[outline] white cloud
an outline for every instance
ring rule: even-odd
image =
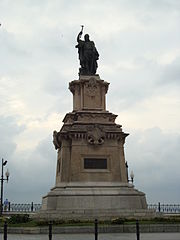
[[[180,114],[178,110],[180,107],[179,90],[177,89],[164,94],[158,92],[147,99],[141,101],[126,109],[121,110],[119,113],[118,122],[123,123],[124,128],[129,129],[132,131],[138,129],[143,129],[143,130],[157,126],[159,126],[163,131],[168,132],[175,132],[180,133],[180,128],[179,124],[180,120]]]
[[[2,130],[1,135],[1,153],[3,157],[8,159],[11,173],[11,179],[7,187],[7,193],[13,201],[40,199],[53,185],[56,160],[56,153],[52,145],[52,131],[60,129],[65,112],[72,111],[72,95],[68,89],[68,82],[78,78],[78,70],[79,66],[76,46],[76,37],[80,29],[81,24],[85,24],[85,31],[95,43],[100,54],[99,66],[98,71],[102,79],[110,82],[110,88],[107,96],[108,110],[120,115],[116,121],[124,126],[122,127],[133,134],[128,137],[126,149],[129,165],[134,166],[138,186],[148,192],[149,200],[156,201],[163,198],[170,201],[178,201],[179,197],[172,185],[178,178],[178,173],[173,174],[173,169],[179,166],[176,152],[178,144],[180,114],[179,113],[179,40],[180,2],[168,0],[142,0],[132,1],[117,0],[111,1],[107,0],[51,1],[39,1],[33,0],[19,1],[1,0],[0,5],[1,24],[0,31],[0,105]],[[171,181],[163,181],[170,167],[167,156],[173,156],[172,168],[168,176]],[[142,180],[147,169],[142,158],[148,162],[148,180],[141,185]],[[158,149],[149,143],[155,138]],[[169,146],[164,150],[164,144]],[[48,177],[42,176],[41,171]],[[163,165],[166,158],[167,165]],[[158,170],[154,167],[158,163]],[[160,187],[164,190],[159,192]],[[161,154],[157,153],[161,149]]]

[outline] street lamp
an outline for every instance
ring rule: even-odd
[[[128,178],[129,180],[128,171],[128,164],[126,160],[125,164],[126,168],[126,173],[127,181],[129,181]]]
[[[134,174],[132,170],[130,174],[130,178],[129,180],[128,169],[128,164],[126,160],[125,164],[126,168],[126,172],[127,180],[128,182],[132,182],[133,185],[134,179]]]
[[[134,180],[134,175],[133,171],[131,171],[130,176],[131,180],[130,180],[133,184]]]
[[[2,159],[2,173],[0,181],[1,179],[1,195],[0,210],[0,215],[2,215],[3,211],[3,182],[6,181],[8,182],[10,174],[8,170],[8,168],[5,174],[6,178],[4,178],[3,169],[4,167],[7,163],[7,161],[4,161],[3,157]]]
[[[5,174],[7,179],[6,178],[7,182],[8,182],[10,174],[8,170],[8,168]]]

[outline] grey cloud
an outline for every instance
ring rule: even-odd
[[[177,132],[177,134],[164,133],[160,128],[154,128],[143,131],[138,131],[129,136],[126,145],[126,157],[129,163],[129,167],[134,170],[135,174],[135,182],[136,186],[146,192],[148,196],[148,201],[151,202],[165,201],[163,202],[173,201],[173,199],[179,199],[180,194],[177,190],[175,194],[174,190],[179,188],[178,183],[180,179],[178,170],[180,166],[179,160],[180,156],[179,150],[180,146],[180,136]],[[174,197],[170,195],[176,194],[177,195]]]
[[[163,0],[120,1],[116,0],[112,2],[107,0],[93,1],[42,1],[28,0],[23,2],[2,0],[0,4],[0,11],[3,25],[0,30],[0,74],[7,79],[7,90],[3,92],[4,102],[14,96],[18,96],[18,100],[24,103],[27,113],[35,119],[45,119],[50,113],[57,112],[65,113],[72,110],[72,96],[68,89],[68,82],[78,78],[78,60],[77,51],[74,47],[76,43],[76,36],[80,29],[81,24],[85,24],[85,32],[90,33],[90,37],[96,43],[100,56],[98,72],[103,79],[111,83],[107,97],[108,109],[113,112],[118,112],[122,109],[127,109],[159,92],[165,82],[160,82],[163,73],[163,81],[174,82],[172,88],[177,85],[179,77],[179,60],[164,68],[158,65],[155,60],[149,60],[148,55],[155,56],[175,48],[179,48],[179,1]],[[173,173],[180,168],[177,161],[179,144],[178,135],[172,136],[164,133],[158,129],[152,129],[148,131],[136,133],[129,136],[126,144],[129,166],[135,170],[136,178],[136,184],[151,196],[151,200],[156,201],[160,198],[168,199],[166,189],[170,194],[175,190],[176,184],[179,180],[178,175]],[[17,144],[15,138],[20,132],[14,119],[10,119],[2,130],[2,154],[7,156],[12,173],[10,182],[7,187],[7,192],[12,201],[40,201],[41,197],[54,185],[56,158],[56,153],[53,148],[51,134],[34,149],[25,148],[23,152],[19,153],[15,152]],[[168,92],[167,88],[160,93],[161,97]],[[124,23],[129,20],[129,25],[121,29]],[[173,199],[179,199],[178,191]],[[171,177],[170,181],[166,181],[167,175]],[[172,167],[168,160],[171,159]],[[12,133],[8,132],[11,128]]]
[[[175,84],[176,86],[180,86],[179,83],[180,85],[180,57],[178,58],[170,64],[165,67],[164,67],[163,71],[164,70],[162,74],[161,79],[159,82],[162,84],[168,84],[170,85]]]
[[[42,198],[55,184],[56,157],[56,152],[53,146],[52,141],[52,134],[47,137],[47,138],[40,141],[36,148],[32,150],[26,150],[25,152],[17,153],[13,156],[15,160],[9,164],[10,176],[10,180],[8,184],[5,189],[5,194],[11,202],[25,202],[29,203],[33,201],[37,203],[41,202]]]
[[[54,71],[53,70],[53,74],[50,70],[49,73],[44,80],[43,85],[44,83],[44,90],[48,93],[54,96],[59,96],[66,91],[67,91],[66,86],[68,81],[67,80],[59,71],[59,73]]]
[[[179,161],[180,134],[164,134],[161,129],[156,128],[146,130],[132,133],[128,138],[125,146],[126,154],[126,160],[128,161],[130,170],[133,169],[135,173],[135,184],[138,189],[144,191],[147,195],[148,203],[162,201],[166,202],[171,201],[180,197],[177,191],[175,191],[176,186],[178,190],[179,174],[178,169],[180,168]],[[28,152],[23,156],[21,156],[21,167],[14,165],[11,176],[11,181],[7,189],[9,199],[14,202],[19,200],[19,193],[22,201],[27,202],[35,201],[40,202],[42,196],[46,194],[54,184],[55,180],[56,158],[56,152],[52,144],[52,135],[49,135],[47,138],[41,141],[33,152],[29,153]],[[18,185],[18,189],[14,192],[13,188]],[[174,197],[170,196],[171,193]]]
[[[13,154],[16,149],[16,144],[15,137],[19,135],[25,128],[25,126],[18,126],[14,117],[10,116],[6,117],[4,116],[0,116],[0,143],[1,141],[0,148],[1,157],[9,159],[8,158]]]
[[[1,30],[0,28],[0,53],[1,51],[0,58],[1,65],[0,68],[0,72],[1,76],[4,74],[8,74],[10,73],[15,74],[17,73],[17,69],[21,67],[21,72],[24,65],[25,65],[24,62],[26,59],[28,55],[26,50],[22,48],[21,44],[19,43],[14,34],[6,31],[7,30]]]
[[[109,109],[112,109],[112,111],[118,112],[131,107],[154,95],[157,88],[157,79],[159,74],[158,71],[158,66],[156,65],[152,62],[144,60],[144,62],[143,66],[138,69],[133,69],[129,70],[127,69],[123,69],[119,70],[119,74],[114,73],[110,75],[108,73],[107,75],[107,79],[104,79],[110,81],[110,84],[109,93],[107,97],[108,101],[108,105],[107,105]],[[109,75],[109,79],[108,80],[108,75]]]
[[[161,10],[171,11],[169,10],[173,11],[180,8],[180,4],[178,0],[170,1],[172,0],[157,0],[159,1],[153,0],[144,0],[130,1],[132,0],[124,1],[120,1],[116,0],[116,3],[120,5],[120,7],[122,3],[123,4],[127,7],[132,8],[132,10],[136,9],[143,10],[150,10],[157,11]]]

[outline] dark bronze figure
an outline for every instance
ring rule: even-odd
[[[77,37],[77,40],[78,44],[76,46],[77,49],[78,47],[78,51],[81,68],[79,70],[79,75],[95,75],[98,65],[97,66],[97,61],[99,58],[99,54],[97,50],[93,41],[90,41],[89,36],[88,34],[85,34],[84,39],[84,41],[80,39],[83,33],[83,25],[82,28],[80,32]]]

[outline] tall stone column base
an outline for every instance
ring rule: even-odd
[[[85,184],[79,183],[74,183],[62,183],[52,189],[47,195],[43,197],[42,206],[42,210],[38,214],[38,218],[43,219],[53,220],[58,219],[79,219],[90,220],[95,218],[102,219],[110,219],[120,217],[139,217],[148,218],[153,216],[154,212],[147,209],[147,205],[146,201],[145,194],[135,189],[133,185],[128,183],[114,183],[86,182]]]
[[[53,219],[92,219],[96,218],[101,219],[110,219],[118,217],[150,217],[152,211],[147,210],[147,206],[145,194],[134,188],[133,184],[129,184],[128,167],[125,160],[124,147],[125,139],[129,134],[123,132],[121,125],[115,123],[116,115],[106,110],[106,94],[108,90],[109,83],[100,79],[99,75],[89,76],[80,75],[79,79],[69,83],[69,88],[73,95],[73,111],[66,114],[63,120],[64,123],[60,131],[53,131],[53,143],[58,151],[57,156],[56,181],[55,187],[43,198],[42,205],[42,209],[38,215],[38,218]]]

